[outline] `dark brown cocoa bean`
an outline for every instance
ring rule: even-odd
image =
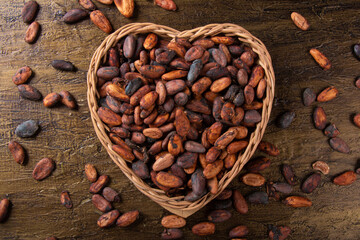
[[[229,75],[229,72],[227,68],[219,66],[220,67],[214,67],[208,70],[205,75],[206,76],[213,80],[219,79],[225,77]]]
[[[168,240],[179,239],[183,237],[183,231],[180,229],[175,228],[172,228],[168,229],[164,229],[164,231],[161,235],[161,239],[166,240]]]
[[[268,204],[268,195],[264,192],[254,192],[247,196],[247,199],[250,203],[255,204]]]
[[[105,199],[110,202],[120,202],[121,199],[120,198],[119,194],[113,189],[109,187],[105,187],[103,190],[102,194]]]
[[[165,67],[164,67],[160,65],[143,65],[139,70],[139,71],[144,77],[152,79],[157,79],[161,77],[165,72],[166,71]]]
[[[205,153],[206,149],[203,145],[197,142],[193,141],[186,141],[184,146],[186,151],[192,152],[195,153]]]
[[[63,21],[68,24],[70,24],[78,22],[88,17],[88,12],[82,9],[71,9],[63,16],[62,21]]]
[[[75,71],[76,69],[75,67],[71,62],[63,60],[53,60],[51,63],[52,67],[53,67],[58,70],[65,71]],[[105,78],[100,75],[100,76],[98,74],[98,77],[103,77],[101,78],[107,79],[109,78]]]
[[[26,2],[22,10],[21,15],[24,23],[31,23],[35,18],[37,14],[39,6],[37,2],[35,1],[29,1],[27,2]]]
[[[314,101],[315,103],[316,98],[316,94],[309,88],[306,88],[303,93],[303,104],[306,106],[310,106]]]
[[[329,141],[330,146],[336,151],[343,153],[349,154],[350,153],[350,149],[346,142],[340,138],[338,137],[334,137],[336,138],[331,138]]]
[[[278,156],[280,153],[279,149],[274,145],[270,143],[265,141],[261,141],[258,146],[258,149],[263,152],[271,156]]]
[[[331,138],[336,137],[340,134],[340,132],[336,126],[335,124],[331,124],[329,125],[324,129],[324,133],[326,136]]]
[[[0,222],[3,222],[7,219],[9,211],[10,205],[11,204],[9,200],[5,198],[0,201]]]
[[[191,176],[191,183],[192,189],[194,193],[199,195],[203,192],[204,192],[206,185],[206,180],[201,169],[199,167]]]
[[[301,187],[301,190],[306,193],[310,193],[314,191],[320,183],[321,179],[321,175],[319,173],[316,173],[312,174],[308,177],[306,179],[303,183]]]
[[[203,54],[205,50],[202,46],[194,46],[190,48],[186,53],[184,57],[185,60],[188,61],[193,61],[197,59],[201,58],[201,57]]]
[[[207,218],[211,222],[217,223],[224,222],[230,219],[232,215],[229,211],[225,210],[214,210],[210,212]]]
[[[178,165],[183,168],[190,168],[196,162],[198,158],[198,154],[197,153],[189,152],[185,152],[177,158],[177,165]]]
[[[244,117],[244,121],[245,123],[250,124],[254,123],[255,124],[260,122],[261,120],[261,116],[259,112],[255,110],[248,110],[247,112],[246,110]]]
[[[291,185],[295,185],[297,183],[297,179],[295,175],[291,166],[287,164],[283,164],[282,169],[282,173],[286,181]]]
[[[295,117],[295,112],[289,111],[286,112],[279,116],[277,124],[278,126],[279,127],[285,129],[283,128],[288,128],[291,124]]]
[[[23,97],[23,98],[35,101],[40,100],[42,97],[42,95],[37,89],[30,85],[26,84],[20,84],[22,85],[18,85],[17,87],[21,97]]]
[[[257,173],[269,167],[270,165],[270,159],[269,159],[265,157],[258,157],[258,158],[250,160],[245,166],[246,170],[253,173]]]
[[[269,227],[269,238],[272,240],[284,240],[291,234],[291,230],[290,227],[286,226],[280,226],[278,227],[271,225]]]

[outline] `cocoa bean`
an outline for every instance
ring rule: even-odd
[[[234,165],[236,161],[236,156],[238,155],[234,154],[228,154],[224,160],[224,167],[227,169],[231,169]]]
[[[241,106],[245,102],[245,98],[244,93],[242,89],[241,88],[237,94],[236,94],[234,99],[233,102],[237,108],[238,107]]]
[[[230,219],[232,215],[229,211],[225,210],[214,210],[210,212],[207,218],[211,222],[217,223],[224,222]]]
[[[40,32],[40,28],[41,28],[39,23],[35,21],[30,24],[26,31],[25,38],[24,37],[25,42],[29,43],[30,44],[34,43],[37,39],[38,36]]]
[[[177,158],[177,165],[178,165],[183,168],[189,168],[195,164],[193,163],[196,163],[198,156],[198,154],[197,153],[189,152],[185,152]]]
[[[206,185],[206,180],[201,169],[199,167],[191,176],[191,183],[192,189],[194,193],[199,195],[203,192],[204,192]]]
[[[94,182],[96,182],[97,178],[97,172],[95,166],[91,164],[86,164],[85,167],[85,174],[88,180],[93,183]]]
[[[105,187],[102,192],[103,196],[107,201],[112,202],[120,202],[120,197],[118,193],[113,189],[109,187]]]
[[[360,128],[360,114],[357,114],[353,117],[353,121],[356,126]]]
[[[270,143],[265,141],[261,141],[258,146],[258,149],[263,152],[271,156],[278,156],[280,153],[279,149],[274,145]]]
[[[215,233],[215,225],[214,223],[206,222],[202,222],[197,224],[192,227],[192,233],[199,236],[204,236],[211,235]]]
[[[264,192],[256,192],[249,194],[247,197],[247,199],[250,203],[255,204],[268,204],[268,195]]]
[[[163,136],[163,132],[158,128],[148,128],[143,130],[143,134],[147,137],[149,137],[154,139],[158,139],[162,137]]]
[[[141,67],[139,71],[144,77],[152,79],[156,79],[161,77],[165,72],[165,67],[158,65],[145,65]]]
[[[220,155],[221,154],[221,150],[215,147],[212,147],[207,151],[206,156],[206,162],[208,163],[212,163],[217,160],[217,159]]]
[[[300,14],[296,12],[292,12],[291,14],[291,18],[295,25],[302,30],[306,31],[307,30],[308,30],[310,26],[307,20]]]
[[[71,109],[75,109],[77,108],[77,104],[75,99],[68,91],[64,91],[64,90],[60,92],[59,93],[59,94],[61,98],[61,103],[65,105],[66,106]]]
[[[289,127],[294,119],[295,117],[295,112],[289,111],[286,112],[279,116],[277,124],[278,126],[279,127],[284,129]]]
[[[14,84],[18,85],[26,83],[30,77],[31,77],[33,73],[30,67],[26,66],[23,67],[17,70],[17,72],[13,75],[12,80]]]
[[[337,97],[339,93],[337,89],[333,86],[330,86],[322,91],[317,97],[317,101],[322,102],[326,102],[331,100]]]
[[[350,149],[346,142],[340,138],[338,137],[334,137],[336,138],[331,138],[329,141],[330,146],[336,151],[343,153],[349,154],[350,153]]]
[[[213,36],[215,37],[211,37],[211,40],[216,44],[232,45],[235,41],[236,40],[232,37],[226,36]]]
[[[285,204],[292,207],[297,208],[304,207],[308,207],[312,206],[312,202],[308,199],[304,197],[296,196],[289,196],[284,200],[284,204]]]
[[[107,212],[108,212],[113,209],[112,208],[111,203],[104,198],[100,195],[98,194],[94,194],[92,197],[92,202],[95,207],[102,212],[106,213]]]
[[[70,24],[78,22],[88,17],[88,12],[82,9],[71,9],[63,16],[62,21],[63,21],[68,24]]]
[[[8,145],[8,147],[15,161],[16,162],[21,165],[24,164],[26,156],[25,150],[24,149],[18,142],[14,141],[10,141]]]
[[[189,71],[187,75],[187,79],[190,84],[194,83],[200,74],[203,67],[203,61],[202,63],[201,59],[196,59],[190,66],[190,67]]]
[[[120,214],[118,210],[114,209],[116,210],[113,210],[100,216],[97,222],[98,226],[102,228],[106,228],[111,226],[115,223],[118,218]]]
[[[21,97],[34,101],[40,100],[42,98],[42,94],[34,87],[30,86],[32,85],[24,84],[20,84],[22,85],[18,85],[17,87]]]
[[[271,225],[269,227],[269,238],[272,240],[284,240],[291,234],[291,230],[290,227],[286,226],[280,226],[278,227]]]
[[[336,185],[344,186],[349,185],[355,182],[357,177],[356,176],[355,172],[351,171],[347,171],[337,176],[333,179],[333,183]]]
[[[156,160],[152,167],[153,170],[156,171],[160,171],[165,169],[173,165],[174,161],[174,156],[168,152],[162,152],[156,156]]]
[[[214,81],[210,87],[210,90],[213,92],[217,93],[222,91],[227,88],[227,87],[231,85],[231,79],[228,77],[224,77],[219,79],[218,79]]]
[[[239,190],[234,190],[233,193],[233,201],[235,209],[235,210],[241,214],[247,214],[248,212],[248,205],[245,199],[242,195]]]
[[[11,204],[9,200],[5,198],[0,201],[0,222],[3,222],[7,219],[9,211],[10,205]]]
[[[355,44],[353,47],[353,52],[356,57],[360,60],[360,45],[359,44]]]
[[[51,63],[52,67],[53,67],[58,70],[65,71],[75,71],[76,69],[75,67],[71,62],[63,60],[53,60]],[[101,77],[100,75],[99,77]]]
[[[181,228],[185,226],[186,224],[186,220],[183,218],[179,216],[175,215],[170,215],[163,217],[161,221],[161,225],[166,228]]]
[[[258,187],[264,185],[265,181],[266,181],[264,177],[261,175],[257,173],[247,173],[241,177],[241,181],[245,184],[249,186]]]
[[[244,122],[248,124],[255,124],[260,122],[261,120],[261,116],[259,112],[255,110],[249,110],[245,112],[244,118]]]
[[[161,235],[161,239],[166,240],[168,240],[179,239],[183,237],[183,231],[181,229],[171,228],[169,229],[164,229],[164,231]],[[166,1],[164,0],[155,0],[158,1]],[[165,0],[168,1],[173,1],[171,0]]]
[[[35,18],[37,14],[39,6],[37,2],[35,1],[27,1],[22,9],[21,14],[24,23],[31,23]]]
[[[237,238],[246,236],[249,232],[249,231],[247,227],[243,225],[240,225],[230,230],[229,235],[230,238]]]
[[[324,129],[324,133],[326,136],[331,138],[336,137],[340,134],[340,132],[337,128],[335,124],[331,124],[329,125]]]
[[[325,70],[329,70],[331,67],[331,63],[319,50],[315,49],[312,49],[309,51],[312,56],[317,63]]]
[[[139,160],[138,161],[132,162],[132,169],[135,174],[140,178],[142,179],[146,179],[150,177],[149,172],[149,170],[147,166],[143,161]]]
[[[188,62],[181,58],[178,58],[174,59],[171,63],[170,61],[169,66],[175,69],[182,70],[189,70],[190,68],[190,64]]]
[[[62,205],[64,205],[66,208],[71,209],[73,205],[73,204],[68,191],[65,191],[61,192],[60,200]]]
[[[292,192],[292,186],[290,184],[284,183],[273,183],[272,186],[275,190],[282,193],[289,194]]]
[[[256,94],[258,99],[262,99],[264,96],[266,90],[267,84],[266,80],[265,79],[261,79],[259,82],[259,83],[257,87]]]
[[[225,121],[230,121],[234,118],[235,114],[235,105],[233,103],[227,102],[225,102],[221,110],[220,115],[221,119]]]
[[[240,56],[243,52],[244,50],[242,46],[236,45],[230,45],[232,46],[228,46],[229,52],[234,56]]]
[[[225,67],[217,66],[219,67],[214,67],[208,70],[205,75],[213,80],[220,79],[229,75],[229,71]]]
[[[316,95],[310,88],[306,88],[303,93],[303,104],[306,106],[310,106],[314,101],[315,103],[316,97]]]
[[[237,134],[237,130],[234,128],[232,129],[230,129],[223,134],[215,141],[214,146],[218,148],[219,149],[223,149],[227,147],[235,138]]]
[[[239,152],[246,148],[248,145],[248,141],[242,140],[240,141],[235,141],[231,143],[227,146],[227,152],[230,154],[234,154]]]
[[[186,151],[192,152],[195,153],[205,153],[206,149],[203,145],[197,142],[193,141],[186,141],[184,146]]]
[[[223,160],[218,160],[216,161],[208,164],[203,171],[203,175],[204,175],[206,179],[210,179],[214,177],[222,170],[223,166],[224,165]]]
[[[92,183],[90,187],[89,192],[94,194],[100,192],[108,182],[109,181],[109,177],[106,175],[103,175],[99,176],[99,177],[96,182]]]
[[[80,0],[78,1],[81,6],[88,10],[92,11],[96,10],[96,5],[90,0]]]
[[[108,34],[110,34],[113,30],[112,26],[110,22],[104,14],[99,10],[96,10],[91,12],[90,17],[91,20],[99,29]]]
[[[326,162],[320,161],[316,161],[316,162],[312,164],[313,169],[316,170],[320,171],[321,172],[325,175],[326,175],[330,172],[330,168]]]
[[[54,106],[61,100],[61,96],[57,93],[52,93],[48,94],[48,95],[44,97],[43,102],[43,103],[45,107],[49,107],[49,108]]]
[[[297,182],[297,177],[295,175],[293,170],[291,166],[287,164],[283,164],[282,169],[282,173],[286,181],[291,185],[295,185]]]
[[[121,117],[111,110],[103,107],[100,107],[97,112],[97,113],[99,117],[104,123],[114,126],[121,125],[122,121]]]
[[[29,137],[31,137],[36,134],[39,128],[39,126],[37,122],[33,120],[28,120],[18,125],[15,131],[15,134],[20,137],[24,138]]]
[[[301,187],[301,190],[306,193],[310,193],[314,191],[320,183],[321,179],[321,175],[319,173],[316,173],[312,174],[308,177],[306,179],[303,183]]]
[[[36,164],[32,173],[32,175],[34,179],[40,181],[46,178],[51,175],[51,174],[55,168],[55,163],[52,159],[48,158],[43,158]]]
[[[172,174],[166,172],[160,171],[156,176],[156,181],[163,186],[171,188],[177,188],[182,186],[183,184],[183,183],[182,179]]]
[[[258,157],[258,158],[250,160],[245,166],[246,170],[253,173],[257,173],[269,167],[270,165],[270,159],[269,159],[265,157]]]

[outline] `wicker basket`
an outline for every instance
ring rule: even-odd
[[[227,186],[238,174],[254,153],[258,145],[262,138],[270,116],[274,96],[275,78],[271,58],[265,46],[262,42],[240,26],[233,24],[212,24],[190,30],[180,32],[169,27],[148,23],[134,23],[123,26],[105,39],[95,52],[91,60],[87,77],[87,88],[88,86],[87,98],[95,131],[98,137],[112,159],[141,192],[169,211],[183,217],[188,217],[203,207],[224,190]],[[263,101],[262,118],[261,122],[257,124],[255,131],[251,134],[248,146],[243,154],[239,157],[231,170],[225,174],[219,182],[219,192],[215,195],[208,193],[200,199],[194,202],[183,201],[183,196],[173,197],[169,197],[165,195],[164,191],[150,187],[142,180],[127,166],[126,162],[115,152],[111,149],[113,144],[107,135],[108,127],[102,122],[97,114],[99,94],[96,87],[97,79],[96,73],[103,60],[104,62],[107,51],[112,47],[123,37],[129,34],[139,34],[152,32],[165,39],[171,40],[176,36],[189,39],[189,41],[208,36],[212,36],[222,34],[229,36],[236,36],[241,41],[252,48],[258,55],[258,64],[264,68],[265,72],[265,77],[267,82],[266,97]]]

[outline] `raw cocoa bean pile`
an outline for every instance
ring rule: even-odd
[[[199,39],[191,43],[185,39],[177,38],[171,42],[161,39],[154,32],[144,36],[129,35],[125,37],[109,50],[106,63],[97,70],[99,98],[98,117],[110,127],[109,137],[114,144],[111,148],[130,164],[135,174],[169,194],[185,195],[185,201],[196,201],[208,192],[217,193],[219,180],[227,170],[231,169],[248,144],[250,134],[261,120],[262,101],[265,96],[266,84],[263,67],[256,64],[257,54],[250,48],[233,37],[221,36]]]

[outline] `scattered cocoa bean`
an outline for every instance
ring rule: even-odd
[[[118,218],[120,214],[118,210],[114,209],[116,210],[113,210],[100,216],[97,222],[98,226],[102,228],[106,228],[111,226],[115,223]]]
[[[249,194],[247,197],[248,202],[252,203],[253,204],[268,204],[268,195],[264,192],[256,192]]]
[[[96,5],[90,0],[80,0],[78,1],[81,6],[88,10],[92,11],[96,10]]]
[[[192,227],[192,233],[199,236],[204,236],[211,235],[215,233],[215,225],[214,223],[206,222],[202,222],[197,224]]]
[[[326,127],[327,121],[326,115],[324,109],[322,107],[318,107],[316,108],[315,109],[313,115],[314,124],[317,129],[322,130]]]
[[[161,221],[161,225],[166,228],[181,228],[185,226],[186,224],[186,220],[183,218],[179,216],[175,215],[170,215],[163,217]]]
[[[313,169],[316,170],[320,171],[321,172],[325,175],[326,175],[330,172],[330,168],[327,163],[326,163],[322,161],[316,161],[316,162],[312,164]]]
[[[183,237],[183,231],[180,229],[171,228],[169,229],[164,229],[164,231],[161,235],[161,239],[166,240],[168,240],[179,239]]]
[[[305,193],[310,193],[314,191],[320,183],[321,179],[321,175],[319,173],[316,173],[312,174],[308,177],[306,179],[303,183],[301,187],[301,190]]]
[[[10,205],[11,204],[9,200],[5,198],[0,201],[0,222],[3,222],[7,219],[9,211]]]
[[[287,164],[283,164],[282,167],[282,173],[286,181],[291,185],[295,185],[297,183],[297,179],[291,166]]]
[[[55,168],[55,163],[52,159],[48,158],[43,158],[36,164],[32,173],[33,178],[36,180],[40,181],[48,177],[52,173]]]
[[[349,185],[355,182],[357,177],[356,176],[355,172],[351,171],[347,171],[337,176],[333,179],[333,183],[336,185],[344,186]]]
[[[91,184],[90,189],[89,188],[90,193],[95,193],[93,194],[100,192],[108,182],[109,181],[109,177],[106,175],[101,175],[97,180],[97,181]]]
[[[270,165],[270,159],[269,159],[265,157],[258,157],[258,158],[250,160],[245,166],[246,170],[253,173],[257,173],[269,167]]]
[[[233,203],[236,211],[240,213],[241,214],[247,214],[248,212],[248,205],[245,199],[242,195],[239,190],[234,190],[233,193]]]
[[[96,10],[91,12],[90,17],[91,20],[98,28],[106,33],[110,34],[113,30],[111,23],[109,21],[105,15],[99,10]]]
[[[334,137],[336,138],[331,138],[329,141],[330,146],[336,151],[343,153],[349,154],[350,153],[350,149],[346,142],[340,138],[338,137]]]
[[[214,210],[209,213],[208,217],[207,217],[210,222],[217,223],[224,222],[230,219],[232,215],[229,211],[225,210]]]
[[[73,204],[68,191],[65,191],[61,192],[60,200],[62,205],[64,205],[66,208],[71,209],[73,205]]]
[[[303,104],[306,106],[310,106],[314,101],[315,103],[316,97],[316,95],[310,88],[306,88],[303,93]]]
[[[31,23],[35,18],[37,14],[39,6],[37,2],[35,1],[29,1],[27,2],[26,2],[22,10],[21,15],[24,23]]]
[[[138,210],[134,210],[134,211],[127,212],[123,214],[117,219],[116,224],[117,226],[122,227],[127,227],[134,223],[135,221],[139,219],[139,214],[140,214]]]
[[[277,227],[272,225],[269,225],[269,238],[272,240],[284,240],[291,234],[291,230],[290,227],[286,226],[281,226]]]
[[[35,21],[30,24],[26,31],[25,38],[24,37],[25,42],[29,43],[30,44],[35,43],[37,39],[40,32],[40,29],[41,27],[39,23]]]
[[[26,155],[25,150],[18,142],[14,141],[10,141],[8,145],[8,147],[15,161],[16,162],[21,165],[23,165],[25,161]]]
[[[307,30],[308,30],[310,26],[307,20],[300,14],[296,12],[292,12],[291,14],[291,18],[295,25],[302,30],[306,31]]]
[[[53,60],[51,63],[51,64],[55,69],[63,71],[75,71],[76,69],[75,67],[71,62],[63,60]]]
[[[319,50],[315,49],[311,49],[310,52],[310,53],[317,63],[325,70],[329,70],[331,67],[331,63]]]
[[[26,84],[20,84],[22,85],[18,85],[17,87],[21,97],[22,97],[29,100],[36,101],[41,99],[42,98],[42,94],[34,87],[30,85]]]
[[[230,230],[229,234],[229,238],[236,238],[245,237],[249,232],[248,228],[247,227],[243,225],[240,225]]]
[[[70,24],[78,22],[88,17],[88,12],[82,9],[71,9],[64,15],[62,19],[65,23]]]
[[[120,197],[118,193],[113,189],[109,187],[105,187],[103,190],[102,194],[105,199],[110,202],[120,202]]]
[[[336,137],[340,134],[340,132],[336,126],[335,124],[331,124],[329,125],[324,129],[324,133],[326,136],[331,138]]]
[[[289,196],[291,197],[287,197],[284,201],[285,204],[292,207],[297,208],[304,207],[308,207],[312,206],[312,202],[308,199],[304,197],[296,196]]]
[[[278,118],[278,127],[283,128],[288,128],[291,124],[295,117],[295,112],[289,111],[288,111],[284,113]]]
[[[330,86],[322,91],[317,97],[317,101],[320,102],[326,102],[331,100],[337,97],[339,93],[337,89],[333,86]]]
[[[92,197],[92,202],[97,209],[104,213],[108,212],[113,209],[112,208],[111,203],[109,202],[104,198],[100,195],[98,194],[94,194]]]

